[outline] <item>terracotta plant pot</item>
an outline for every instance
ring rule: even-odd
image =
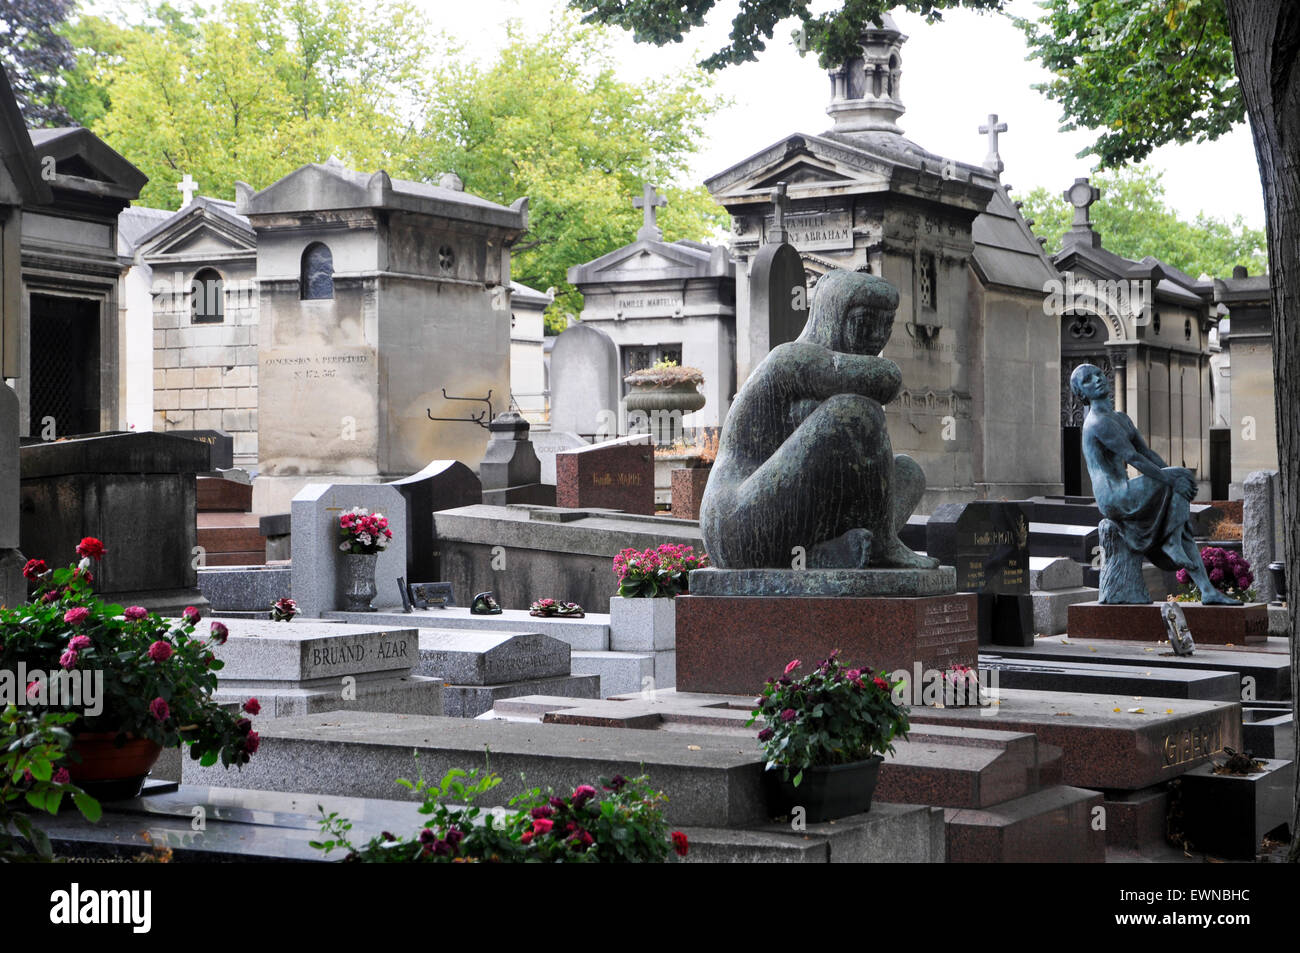
[[[782,779],[782,770],[764,771],[764,782],[767,793],[769,816],[791,815],[798,806],[805,810],[804,818],[809,824],[869,812],[883,756],[873,755],[870,759],[838,765],[809,767],[804,769],[800,785]]]
[[[128,799],[138,795],[146,778],[161,753],[161,746],[152,740],[128,736],[121,748],[114,745],[115,733],[84,733],[76,735],[70,750],[80,755],[81,760],[70,763],[68,769],[71,781],[100,801]]]

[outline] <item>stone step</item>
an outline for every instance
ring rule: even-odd
[[[1166,784],[1134,791],[1108,793],[1103,801],[1106,843],[1108,847],[1140,852],[1166,843],[1168,796]]]
[[[1193,656],[1176,656],[1167,646],[1109,641],[1085,641],[1064,637],[1045,637],[1026,647],[998,647],[997,654],[1009,658],[1032,658],[1046,660],[1064,660],[1103,664],[1139,666],[1144,669],[1163,668],[1182,668],[1236,672],[1241,678],[1244,697],[1265,700],[1285,700],[1291,698],[1291,669],[1286,639],[1270,639],[1268,644],[1252,643],[1249,648],[1231,648],[1220,646],[1199,646]]]
[[[1132,790],[1151,786],[1186,773],[1225,747],[1241,748],[1241,703],[1161,698],[1135,700],[1129,696],[1067,694],[1003,688],[998,694],[995,716],[982,715],[984,709],[912,707],[911,719],[914,724],[942,724],[1034,733],[1042,743],[1058,746],[1063,750],[1062,778],[1065,784],[1100,790]]]
[[[418,628],[419,660],[415,670],[417,674],[440,678],[447,683],[461,686],[502,684],[571,674],[570,647],[564,642],[542,634],[504,631]]]
[[[644,689],[651,690],[657,687],[656,672],[656,656],[672,653],[643,653],[600,651],[575,651],[571,655],[571,670],[573,674],[590,674],[600,676],[601,697],[634,692]]]
[[[768,822],[757,748],[740,750],[732,738],[700,732],[685,739],[681,734],[580,726],[527,724],[439,717],[336,711],[317,715],[259,721],[260,743],[258,754],[239,772],[228,773],[219,766],[204,768],[188,758],[183,767],[184,783],[386,799],[403,797],[395,778],[440,778],[451,768],[471,770],[490,760],[490,769],[505,779],[483,804],[504,804],[513,796],[535,787],[571,790],[580,783],[598,783],[603,778],[648,774],[654,787],[668,793],[667,820],[675,826],[740,827]]]
[[[950,807],[987,807],[1022,796],[1038,789],[1039,769],[1036,738],[1032,734],[940,726],[918,726],[905,741],[895,741],[895,754],[887,756],[880,769],[877,796],[885,801]]]
[[[1061,785],[1036,792],[984,809],[948,809],[945,813],[947,833],[946,860],[953,863],[1017,862],[1027,863],[1102,863],[1105,859],[1105,831],[1094,828],[1094,809],[1102,808],[1102,794],[1096,791]]]
[[[609,617],[608,613],[588,613],[582,619],[566,619],[534,617],[526,610],[504,610],[499,615],[472,615],[467,607],[450,607],[443,609],[417,609],[409,613],[395,612],[359,613],[332,611],[323,614],[324,618],[346,622],[444,629],[474,629],[488,631],[509,631],[539,633],[567,642],[573,650],[604,651],[610,648]],[[465,598],[464,594],[457,593],[458,600]]]
[[[1010,658],[989,654],[980,657],[980,668],[990,672],[990,682],[995,676],[997,688],[1092,694],[1233,701],[1240,699],[1240,679],[1236,673],[1207,670],[1158,668],[1140,670],[1132,666],[1096,664],[1090,662],[1056,661]]]
[[[1073,637],[1100,640],[1163,642],[1169,640],[1161,602],[1142,605],[1108,605],[1095,602],[1082,602],[1071,606],[1068,611],[1068,631]],[[1180,607],[1197,645],[1243,645],[1265,642],[1270,638],[1267,605],[1258,603],[1235,607],[1182,603]]]
[[[1068,626],[1068,612],[1071,605],[1082,602],[1095,601],[1098,597],[1098,589],[1091,587],[1081,586],[1048,591],[1031,591],[1030,596],[1033,609],[1033,620],[1035,633],[1053,635],[1066,633]]]
[[[575,698],[599,699],[600,676],[564,674],[499,684],[477,685],[442,684],[442,714],[449,717],[476,718],[515,696],[529,696],[549,693]]]

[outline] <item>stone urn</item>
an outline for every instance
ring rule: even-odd
[[[683,433],[681,418],[703,407],[707,399],[697,388],[704,380],[703,373],[696,368],[671,365],[653,367],[636,371],[623,379],[632,387],[625,400],[630,422],[634,413],[639,412],[645,415],[649,422],[649,429],[657,444],[666,446],[682,439]]]
[[[365,612],[375,611],[370,602],[377,595],[376,574],[378,554],[357,554],[349,553],[344,555],[344,611]]]

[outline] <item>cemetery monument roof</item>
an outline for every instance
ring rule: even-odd
[[[17,105],[6,72],[0,68],[0,163],[15,187],[16,194],[4,196],[7,200],[15,204],[46,204],[52,199],[48,184],[41,178],[32,141]]]
[[[392,178],[384,171],[366,173],[348,169],[335,159],[325,163],[304,165],[263,189],[256,192],[248,183],[236,182],[236,210],[241,214],[252,215],[335,209],[377,208],[433,215],[492,226],[523,229],[527,227],[527,198],[520,198],[507,207],[464,191],[427,183]]]
[[[166,212],[166,217],[137,239],[135,247],[146,248],[149,255],[173,253],[179,250],[178,246],[188,242],[193,234],[200,230],[215,232],[230,245],[254,251],[257,238],[247,218],[236,211],[234,202],[197,195],[188,205],[174,212]]]
[[[93,133],[81,127],[63,127],[48,129],[30,129],[29,133],[37,156],[51,156],[55,161],[55,171],[51,183],[54,188],[106,198],[130,201],[135,199],[148,181],[147,176]]]

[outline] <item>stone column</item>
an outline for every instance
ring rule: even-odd
[[[26,585],[21,572],[25,560],[19,549],[20,464],[19,445],[19,399],[12,389],[0,381],[0,606],[13,607],[26,601]]]

